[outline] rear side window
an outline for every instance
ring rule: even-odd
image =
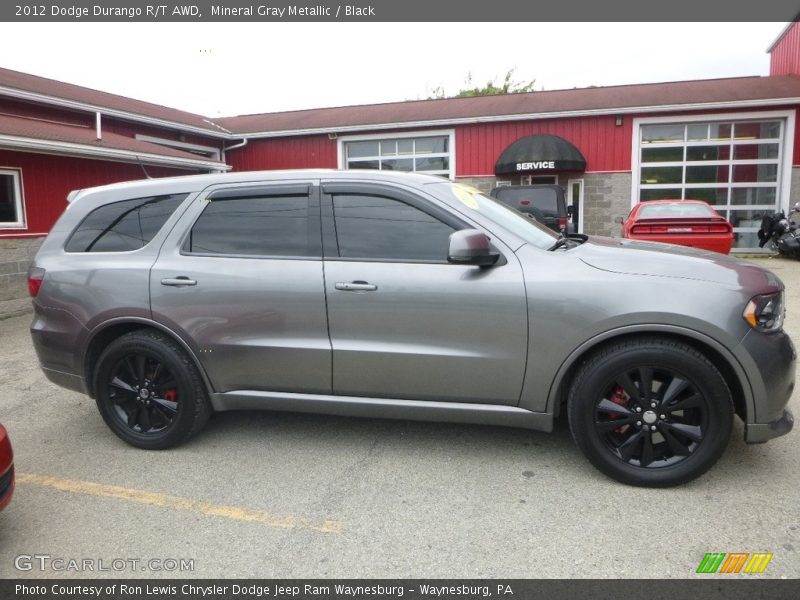
[[[183,248],[187,252],[201,254],[247,256],[277,256],[320,257],[320,231],[319,218],[310,218],[308,194],[280,194],[282,195],[239,198],[212,199],[195,223]]]
[[[94,210],[87,215],[72,234],[65,248],[67,252],[121,252],[137,250],[149,243],[188,194],[177,194],[133,199],[104,205]]]
[[[526,201],[529,203],[521,206],[530,206],[539,210],[546,216],[559,217],[559,210],[556,190],[551,188],[531,189],[516,189],[512,186],[502,189],[497,192],[497,196],[501,201],[510,205],[515,208],[520,207],[520,202]]]

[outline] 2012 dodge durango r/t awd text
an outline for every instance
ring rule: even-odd
[[[170,448],[198,432],[214,410],[263,409],[502,425],[550,431],[556,417],[566,417],[578,447],[599,470],[625,483],[649,486],[673,486],[703,474],[721,455],[731,434],[734,414],[744,421],[747,442],[763,442],[790,431],[794,420],[785,407],[794,386],[795,349],[783,329],[784,284],[768,270],[722,255],[653,243],[559,235],[470,187],[432,176],[362,171],[277,171],[206,175],[125,183],[77,192],[43,244],[28,277],[35,313],[30,331],[43,369],[51,381],[92,396],[112,432],[136,447],[152,449]]]

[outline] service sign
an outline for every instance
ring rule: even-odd
[[[542,170],[550,170],[555,169],[555,161],[536,161],[534,162],[520,162],[516,163],[516,170],[519,171]]]

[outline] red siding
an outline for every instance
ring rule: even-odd
[[[490,176],[494,174],[494,166],[501,153],[513,142],[526,135],[545,134],[558,135],[575,145],[583,154],[587,162],[586,172],[622,172],[631,170],[633,120],[638,117],[645,118],[668,116],[678,121],[688,115],[704,114],[712,118],[717,113],[730,111],[720,110],[684,113],[621,114],[622,125],[616,126],[617,115],[473,124],[455,126],[456,150],[456,175],[460,177]],[[323,135],[269,139],[251,140],[246,147],[230,151],[227,155],[227,162],[236,170],[262,170],[302,168],[337,168],[337,142]],[[763,110],[796,110],[798,106],[771,106]],[[794,164],[800,164],[800,143],[795,143]],[[796,119],[796,140],[800,140],[800,119]],[[409,133],[408,129],[369,133]]]
[[[615,116],[491,123],[456,126],[456,161],[457,176],[482,176],[493,175],[495,164],[501,153],[513,142],[528,135],[543,134],[556,135],[572,143],[582,152],[587,162],[586,172],[630,170],[632,122],[630,117],[624,116],[622,126],[615,126]]]
[[[103,117],[102,122],[102,130],[133,138],[137,135],[144,135],[188,143],[210,146],[217,149],[221,148],[221,141],[218,139],[185,134],[181,139],[181,132],[175,129],[161,128],[140,123],[130,122],[120,120],[107,117]],[[92,117],[92,124],[94,127],[94,117]]]
[[[783,36],[778,43],[772,50],[770,54],[770,75],[785,75],[789,74],[800,75],[800,27],[796,21],[791,27]]]
[[[128,180],[142,179],[146,176],[138,165],[108,162],[85,159],[8,151],[0,150],[0,168],[21,169],[23,194],[27,221],[27,229],[23,230],[0,229],[0,235],[42,233],[47,233],[65,207],[67,194],[72,190]],[[147,173],[152,177],[161,177],[173,175],[185,175],[195,172],[159,167],[147,167]]]
[[[56,122],[83,126],[94,125],[94,114],[90,113],[60,109],[48,106],[29,103],[4,98],[0,98],[0,113],[17,116],[54,121]]]
[[[287,169],[310,168],[337,168],[337,142],[328,138],[327,135],[316,135],[270,139],[250,140],[246,147],[232,150],[226,154],[226,162],[231,165],[235,171]]]

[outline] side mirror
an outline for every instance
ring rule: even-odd
[[[621,224],[625,223],[624,222],[624,217],[619,216],[614,218],[614,223]]]
[[[449,239],[448,262],[457,264],[481,266],[482,267],[494,265],[499,258],[499,254],[491,250],[489,237],[480,231],[473,229],[466,229],[452,233]]]

